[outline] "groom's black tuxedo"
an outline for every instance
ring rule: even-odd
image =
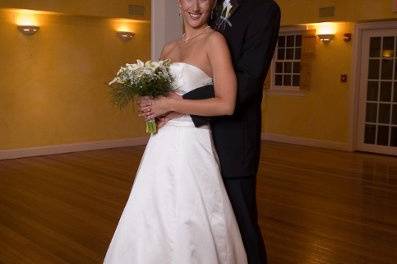
[[[192,116],[193,122],[197,127],[210,123],[214,142],[219,158],[223,178],[231,202],[233,206],[248,257],[249,264],[263,264],[267,263],[266,251],[257,221],[255,189],[255,184],[259,161],[261,141],[261,106],[263,91],[263,84],[271,62],[278,37],[280,22],[280,10],[277,4],[272,0],[231,0],[232,6],[230,18],[226,20],[219,17],[226,14],[222,11],[223,1],[218,0],[218,10],[211,24],[215,28],[222,32],[228,43],[230,50],[238,83],[238,88],[235,113],[231,116],[213,117],[209,118],[197,116]],[[214,88],[210,85],[192,91],[184,95],[184,99],[202,99],[214,97]]]
[[[235,113],[231,116],[213,117],[209,118],[192,116],[193,121],[197,127],[207,124],[210,120],[215,147],[218,153],[223,177],[230,178],[251,177],[256,175],[259,162],[261,131],[261,106],[263,90],[263,83],[269,68],[278,37],[280,18],[279,6],[272,0],[232,0],[233,8],[229,19],[232,26],[224,23],[220,26],[220,30],[228,42],[238,82],[238,89]],[[208,86],[194,90],[184,95],[184,99],[201,99],[213,97],[213,87]],[[215,17],[213,23],[220,22],[219,18]],[[218,6],[222,7],[222,1],[218,1]]]

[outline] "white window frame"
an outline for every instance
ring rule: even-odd
[[[302,96],[306,94],[306,91],[302,90],[300,86],[276,86],[275,83],[275,73],[277,54],[277,49],[275,53],[274,51],[274,56],[272,60],[270,71],[271,76],[270,77],[270,88],[268,92],[268,93],[273,94],[291,95],[295,95]],[[293,27],[282,27],[281,26],[279,36],[285,35],[296,34],[301,34],[303,38],[303,36],[305,31],[307,31],[307,30],[306,26],[295,26]]]

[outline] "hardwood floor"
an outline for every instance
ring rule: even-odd
[[[397,158],[363,153],[350,153],[269,142],[263,142],[257,193],[261,227],[267,244],[270,264],[335,264],[339,263],[386,264],[397,263]],[[0,264],[25,263],[43,264],[50,263],[79,263],[84,264],[101,263],[129,193],[138,164],[144,147],[132,147],[0,161]]]

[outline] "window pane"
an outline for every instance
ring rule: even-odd
[[[370,60],[369,63],[368,78],[371,79],[379,79],[379,67],[380,65],[379,60]]]
[[[278,46],[281,47],[285,47],[285,36],[279,36],[278,42]]]
[[[292,60],[294,57],[294,49],[292,48],[287,48],[286,51],[286,59],[288,60]]]
[[[372,37],[370,43],[370,57],[380,57],[380,53],[381,39],[380,37]]]
[[[367,99],[369,101],[378,101],[378,82],[370,81],[368,82]]]
[[[393,60],[385,59],[383,60],[382,61],[382,77],[380,77],[384,80],[391,80],[393,77]]]
[[[397,75],[397,60],[395,60],[395,67],[394,71],[395,75],[394,75],[396,79]]]
[[[386,146],[388,145],[389,133],[389,127],[387,126],[378,126],[377,143],[378,145],[382,145]]]
[[[380,97],[380,101],[386,102],[390,102],[391,101],[392,83],[390,82],[382,82],[381,85]]]
[[[282,73],[283,71],[283,63],[279,62],[277,62],[276,65],[276,73]]]
[[[393,125],[397,125],[397,105],[393,105],[392,118],[392,123]]]
[[[383,40],[383,57],[390,58],[394,57],[394,37],[384,37]]]
[[[371,122],[376,123],[377,111],[377,104],[375,103],[367,103],[366,116],[366,122]]]
[[[392,36],[387,36],[389,37],[384,37],[383,40],[383,50],[394,50],[394,47],[395,43],[394,45],[395,38]]]
[[[275,85],[278,86],[282,86],[282,75],[276,75],[275,78]]]
[[[285,56],[285,49],[283,48],[279,48],[277,54],[277,59],[280,60],[284,60]]]
[[[284,85],[287,86],[291,86],[291,75],[284,75]]]
[[[295,60],[300,60],[301,58],[301,48],[296,48],[295,51]]]
[[[293,86],[300,86],[300,75],[293,75]]]
[[[287,36],[287,47],[294,47],[294,40],[295,36],[293,35],[289,35],[291,36]]]
[[[397,82],[395,82],[394,85],[394,91],[393,102],[397,102]]]
[[[300,73],[300,63],[298,62],[294,62],[293,65],[293,72],[296,73]]]
[[[292,73],[292,62],[285,62],[284,65],[284,73]]]
[[[302,46],[302,35],[296,35],[296,45],[294,45],[298,47]]]
[[[375,144],[376,128],[376,126],[374,125],[365,125],[365,131],[364,142],[367,144]]]
[[[378,123],[389,124],[390,122],[390,109],[391,105],[389,104],[380,104],[379,106],[379,110]]]
[[[391,136],[391,140],[390,145],[394,147],[397,147],[397,127],[392,127],[391,134],[392,132]]]

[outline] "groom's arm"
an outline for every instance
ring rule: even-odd
[[[280,17],[281,15],[279,7],[275,2],[271,1],[262,4],[261,8],[256,9],[248,26],[247,31],[242,49],[241,56],[235,62],[235,69],[238,85],[235,112],[239,111],[239,109],[250,103],[261,95],[263,82],[271,63],[274,51],[278,38],[280,23]],[[206,99],[214,96],[214,90],[213,86],[209,86],[196,89],[184,95],[183,99]],[[210,121],[211,117],[191,116],[196,127],[204,125]]]
[[[189,92],[183,95],[183,99],[192,99],[194,100],[207,99],[215,97],[214,86],[212,85],[208,85],[206,86],[200,87]],[[210,117],[206,117],[194,115],[191,115],[193,122],[194,123],[196,127],[200,127],[204,125],[208,124],[211,118]]]
[[[263,83],[269,69],[273,57],[279,34],[281,13],[278,5],[273,1],[269,1],[265,3],[264,2],[262,7],[257,9],[253,15],[253,18],[248,26],[247,31],[240,58],[235,62],[235,68],[238,84],[238,89],[235,113],[239,111],[239,109],[250,103],[258,97],[262,95],[263,89]]]

